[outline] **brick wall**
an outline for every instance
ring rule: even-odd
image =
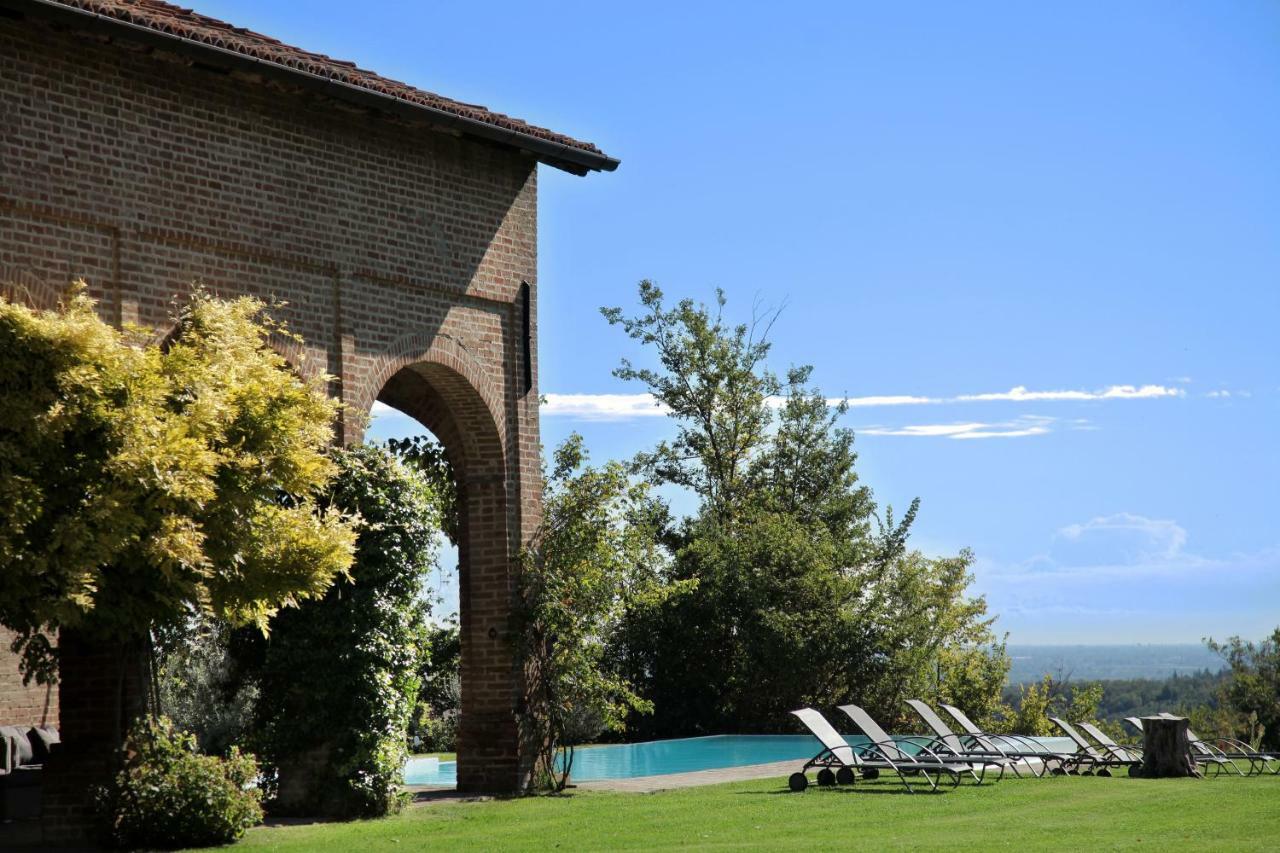
[[[335,376],[333,390],[352,406],[339,429],[345,441],[359,440],[366,411],[380,397],[419,419],[442,438],[457,468],[466,502],[461,585],[463,652],[460,788],[512,791],[527,770],[519,752],[515,713],[522,686],[507,643],[516,571],[513,557],[539,520],[537,387],[524,388],[520,282],[536,290],[536,163],[522,152],[444,134],[427,127],[371,114],[281,86],[192,66],[173,57],[32,21],[0,18],[0,289],[28,302],[50,305],[67,281],[85,277],[105,317],[168,329],[174,303],[198,281],[219,295],[252,294],[288,302],[278,311],[307,341],[291,358]],[[19,706],[0,686],[0,719]]]
[[[32,684],[24,686],[17,658],[8,652],[15,634],[0,627],[0,725],[40,725],[59,726],[58,692],[56,688]]]

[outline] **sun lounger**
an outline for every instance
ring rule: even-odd
[[[927,738],[907,737],[891,738],[861,707],[852,704],[839,707],[871,742],[857,749],[858,760],[879,769],[895,771],[909,792],[913,790],[906,776],[923,776],[934,791],[939,790],[939,783],[944,774],[951,779],[953,788],[958,785],[963,775],[968,774],[979,784],[983,782],[988,766],[987,762],[976,762],[938,753],[929,747]],[[914,747],[916,751],[912,753],[905,750],[904,746]]]
[[[1046,765],[1041,761],[1034,762],[1023,756],[1011,755],[992,741],[968,735],[961,736],[953,732],[936,712],[926,703],[918,699],[913,699],[906,702],[935,733],[936,738],[928,743],[929,747],[939,754],[999,766],[1001,779],[1005,768],[1011,769],[1015,774],[1020,776],[1019,763],[1037,777],[1044,775]]]
[[[797,717],[823,746],[822,750],[806,762],[801,770],[789,776],[789,786],[792,791],[804,791],[808,785],[807,771],[815,767],[819,768],[817,779],[819,786],[827,786],[838,783],[851,784],[855,781],[854,770],[858,763],[853,749],[839,732],[834,729],[821,713],[810,707],[789,712]]]
[[[1087,735],[1091,737],[1110,754],[1114,755],[1122,760],[1140,763],[1142,759],[1142,748],[1137,745],[1124,745],[1116,743],[1108,734],[1095,724],[1088,722],[1079,722],[1079,726]]]
[[[1053,775],[1061,775],[1075,770],[1078,763],[1076,754],[1056,752],[1034,738],[1015,734],[998,734],[984,731],[974,724],[960,708],[946,704],[940,705],[967,734],[981,744],[1000,749],[1007,756],[1025,759],[1032,762],[1038,759]]]
[[[1131,776],[1141,764],[1141,756],[1136,757],[1126,751],[1113,751],[1105,747],[1092,744],[1066,721],[1056,717],[1048,718],[1078,746],[1077,756],[1080,760],[1082,769],[1086,764],[1088,768],[1080,771],[1086,773],[1092,772],[1102,776],[1111,776],[1110,768],[1128,767]]]

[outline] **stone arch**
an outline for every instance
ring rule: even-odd
[[[459,505],[459,610],[462,654],[461,669],[461,711],[458,742],[458,789],[469,791],[515,791],[522,783],[524,770],[519,741],[518,712],[524,687],[510,637],[520,548],[519,490],[507,458],[502,400],[475,357],[457,340],[447,335],[413,331],[396,340],[373,364],[365,381],[348,404],[359,414],[367,413],[378,400],[410,416],[431,431],[443,445],[457,478]]]

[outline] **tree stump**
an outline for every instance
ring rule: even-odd
[[[1201,777],[1188,736],[1189,721],[1185,718],[1177,717],[1147,716],[1142,718],[1143,734],[1143,762],[1137,775],[1146,778],[1189,777]]]

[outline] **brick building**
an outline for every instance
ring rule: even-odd
[[[474,790],[514,790],[523,773],[515,717],[522,686],[507,641],[516,552],[539,520],[536,202],[538,162],[581,175],[618,166],[595,146],[476,106],[459,103],[155,0],[0,0],[0,288],[11,298],[50,307],[70,280],[85,278],[105,317],[167,329],[174,301],[197,280],[220,295],[252,294],[288,302],[283,317],[305,337],[305,347],[285,353],[305,370],[324,370],[335,377],[333,392],[351,406],[339,430],[343,441],[360,440],[365,414],[378,399],[413,416],[442,440],[455,466],[463,499],[460,587],[463,657],[459,787]],[[106,723],[100,712],[113,663],[102,649],[81,648],[64,668],[60,691],[22,688],[5,642],[0,652],[0,723],[61,722],[67,766],[89,767]],[[73,785],[46,800],[46,812],[76,808]]]

